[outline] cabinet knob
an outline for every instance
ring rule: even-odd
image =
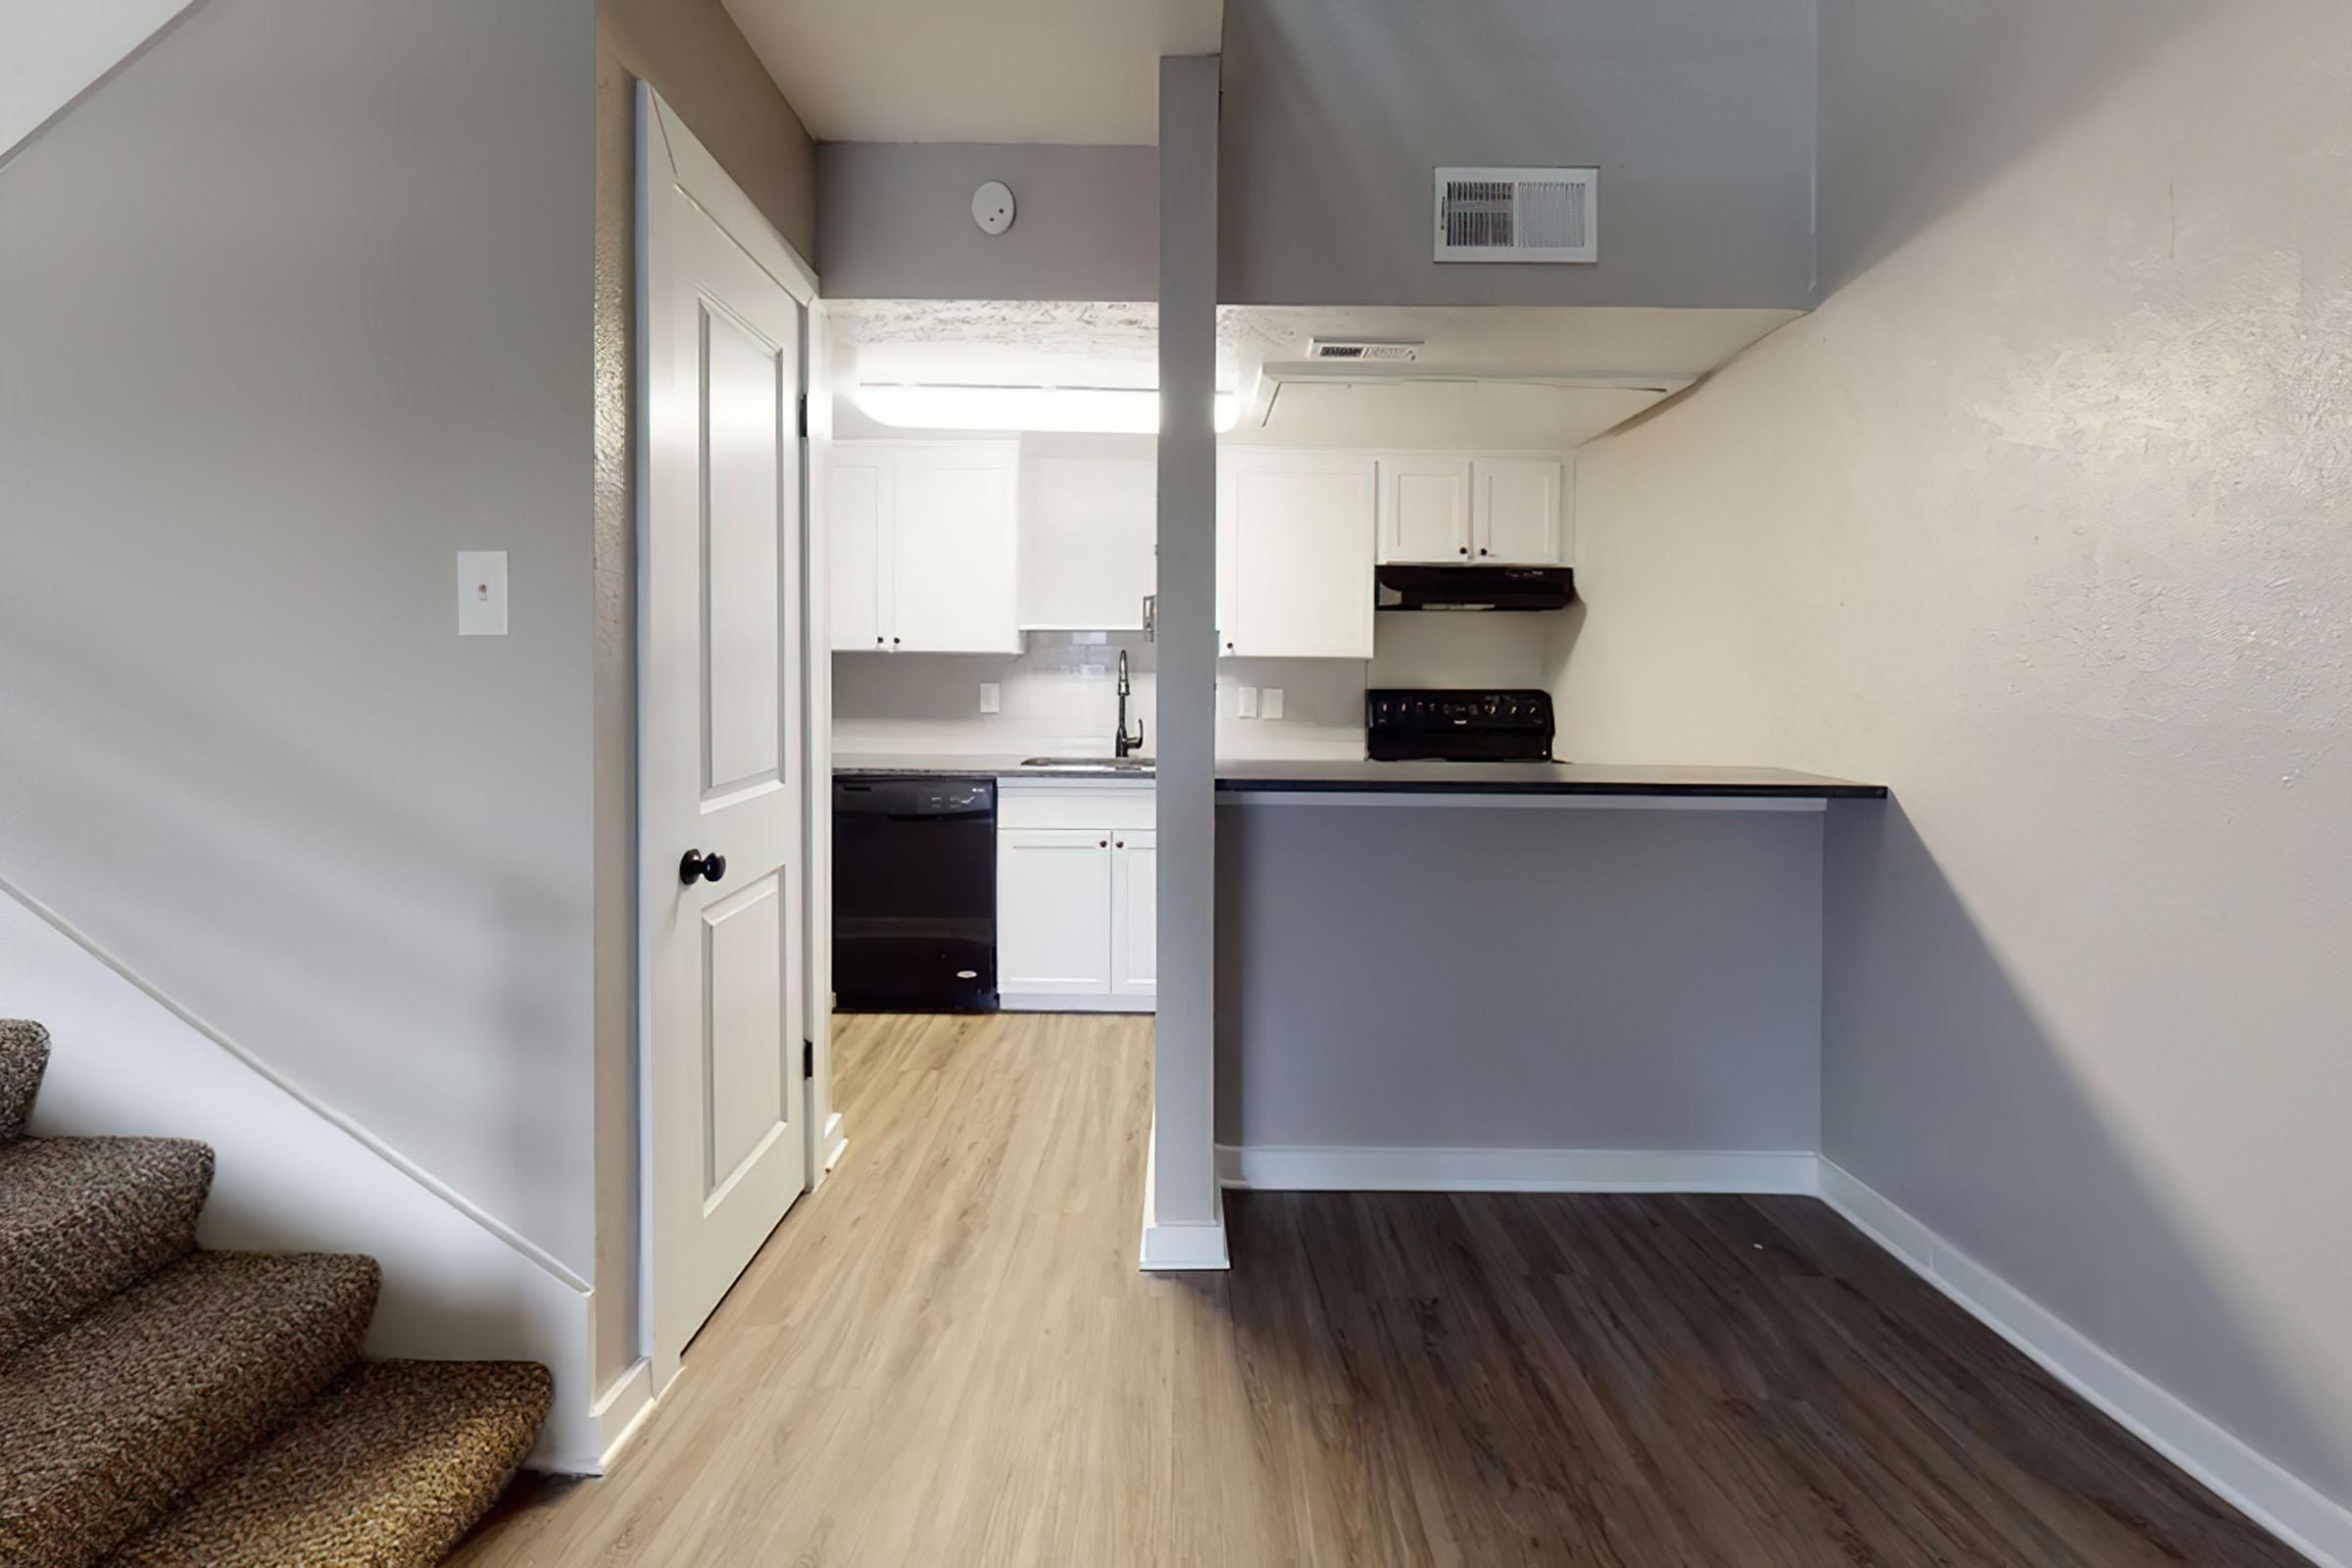
[[[1481,547],[1478,553],[1481,557],[1489,556],[1490,552],[1486,547]]]
[[[1099,841],[1099,847],[1109,847],[1108,841]]]
[[[1464,546],[1459,548],[1458,554],[1465,556],[1469,555],[1469,547]]]
[[[876,640],[877,645],[882,645],[885,640],[883,636],[877,633]]]
[[[891,638],[891,643],[895,646],[900,644],[902,639],[896,635]]]
[[[1114,847],[1125,848],[1124,841],[1117,841],[1116,846]]]

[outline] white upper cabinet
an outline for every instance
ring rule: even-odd
[[[830,454],[827,488],[833,646],[840,650],[955,653],[1013,653],[1022,648],[1017,612],[1017,442],[837,443]]]
[[[1019,624],[1023,630],[1142,630],[1145,599],[1155,591],[1156,504],[1155,464],[1151,458],[1098,458],[1025,454],[1021,469]]]
[[[1572,517],[1568,494],[1569,463],[1558,457],[1430,454],[1384,454],[1379,457],[1380,562],[1397,564],[1553,565],[1573,564]]]
[[[1219,653],[1232,657],[1370,659],[1374,650],[1376,470],[1371,455],[1229,447],[1220,454],[1218,585]]]
[[[885,450],[839,445],[832,449],[825,493],[828,521],[829,619],[831,646],[837,650],[871,650],[888,646],[889,608],[882,603],[886,582],[882,565],[891,470]]]
[[[1471,459],[1473,564],[1560,565],[1572,564],[1572,521],[1567,499],[1566,464],[1554,458],[1493,457]]]
[[[1471,558],[1471,461],[1466,458],[1433,454],[1379,457],[1379,559],[1384,562],[1460,565]]]

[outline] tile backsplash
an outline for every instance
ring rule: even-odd
[[[1025,653],[1013,657],[841,653],[833,659],[834,749],[852,754],[1109,755],[1116,715],[1115,665],[1119,650],[1129,652],[1131,670],[1130,725],[1140,716],[1146,730],[1145,755],[1156,754],[1155,646],[1139,633],[1032,633]],[[1363,699],[1366,686],[1547,686],[1546,615],[1429,614],[1381,615],[1374,661],[1222,659],[1218,669],[1217,741],[1219,757],[1255,760],[1360,759],[1363,754]],[[981,711],[983,683],[999,687],[1000,711]],[[1263,717],[1266,690],[1282,691],[1282,716]],[[1241,716],[1243,689],[1252,692],[1259,716]]]

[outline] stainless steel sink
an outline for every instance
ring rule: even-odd
[[[1137,758],[1117,759],[1042,757],[1024,759],[1020,764],[1023,768],[1045,771],[1079,773],[1150,773],[1154,769],[1152,759]]]

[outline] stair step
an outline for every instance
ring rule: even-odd
[[[214,1173],[213,1152],[203,1144],[178,1140],[119,1138],[23,1139],[0,1144],[0,1358],[29,1344],[193,1248],[196,1223]]]
[[[48,1058],[49,1037],[45,1027],[29,1020],[0,1019],[0,1142],[20,1136],[26,1121]]]
[[[549,1407],[553,1389],[546,1369],[530,1363],[372,1361],[353,1369],[272,1440],[222,1469],[108,1560],[108,1568],[427,1568],[438,1563],[496,1499],[529,1452]]]
[[[6,1460],[0,1463],[0,1568],[82,1568],[148,1524],[176,1496],[275,1430],[357,1359],[381,1277],[373,1259],[350,1255],[198,1252],[182,1257],[0,1363],[0,1433],[6,1433]]]

